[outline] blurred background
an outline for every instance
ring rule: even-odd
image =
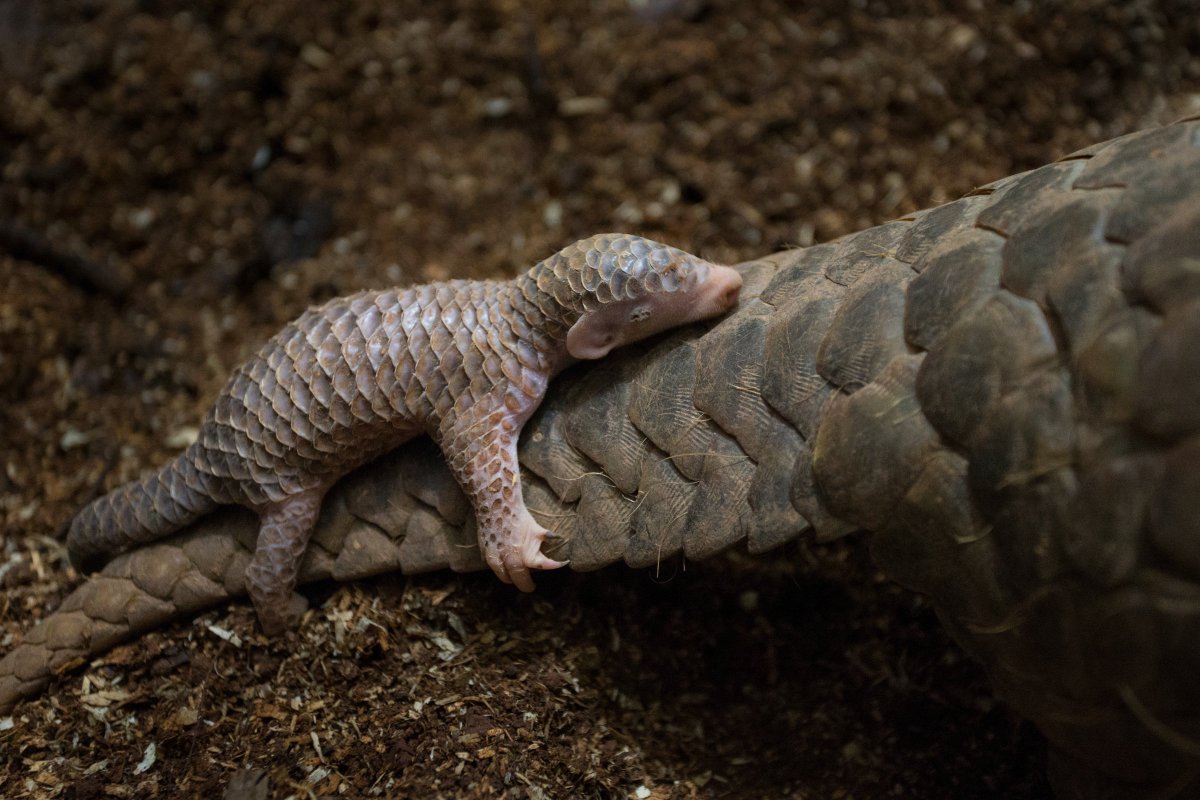
[[[233,366],[310,303],[359,289],[453,277],[510,276],[574,239],[603,230],[640,232],[727,263],[823,241],[941,202],[1100,140],[1200,111],[1200,11],[1195,0],[918,1],[599,0],[571,2],[352,0],[0,0],[0,560],[4,646],[57,603],[74,580],[55,538],[80,504],[182,448]],[[712,670],[673,661],[649,672],[691,698],[722,694],[722,704],[676,702],[698,728],[664,734],[643,706],[605,702],[598,688],[580,724],[625,754],[571,767],[570,748],[541,755],[544,791],[623,796],[656,774],[665,796],[974,796],[1043,797],[1038,738],[989,702],[986,684],[944,639],[920,601],[879,585],[860,544],[804,551],[799,569],[826,576],[815,592],[831,659],[849,646],[837,636],[859,635],[872,667],[845,684],[842,657],[797,680],[763,669],[750,696]],[[557,609],[519,600],[517,624],[550,636],[564,617],[589,620],[622,607],[700,603],[683,595],[722,592],[733,618],[694,629],[666,610],[630,635],[678,654],[712,647],[770,651],[783,636],[767,613],[800,618],[794,638],[814,635],[796,605],[794,570],[721,564],[692,588],[652,586],[642,575],[574,590],[550,581]],[[35,706],[45,728],[5,747],[0,786],[24,791],[67,734],[88,742],[34,788],[89,797],[79,771],[104,756],[115,766],[138,763],[141,737],[164,712],[149,701],[137,707],[145,726],[122,737],[99,733],[88,714],[62,717],[48,699]],[[883,695],[847,711],[774,719],[783,699],[814,690],[831,704],[885,684]],[[750,585],[776,585],[779,603],[747,626],[739,593]],[[199,678],[183,667],[141,677],[187,695]],[[195,652],[186,623],[155,640],[160,651]],[[279,740],[278,762],[298,781],[306,774],[293,744]],[[222,779],[181,755],[171,769],[216,786]],[[889,672],[919,650],[920,690]],[[250,742],[227,731],[215,746],[232,761]],[[442,790],[403,765],[394,770],[414,790]],[[465,584],[495,605],[518,602],[482,583]],[[913,720],[932,707],[950,716],[927,724]],[[347,788],[316,782],[324,791],[366,791],[350,778]],[[345,590],[368,599],[384,586]],[[243,609],[223,610],[253,630]],[[746,752],[772,753],[769,769]],[[803,771],[784,767],[803,749]]]

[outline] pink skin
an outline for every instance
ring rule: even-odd
[[[732,309],[737,304],[742,283],[741,274],[728,267],[711,265],[706,278],[689,291],[661,292],[636,299],[611,303],[580,318],[567,334],[566,347],[569,360],[592,360],[602,358],[615,348],[632,343],[669,329],[718,316]],[[498,489],[488,494],[498,495],[505,489],[516,503],[504,504],[504,508],[516,510],[519,517],[500,526],[507,533],[502,541],[481,540],[486,561],[501,580],[527,592],[534,590],[530,569],[557,569],[569,562],[552,560],[540,552],[548,531],[537,523],[525,508],[522,498],[514,432],[500,450],[490,475],[503,475]],[[536,403],[519,405],[510,419],[517,433],[536,407]]]
[[[567,350],[574,359],[589,360],[602,358],[613,349],[648,337],[669,329],[721,315],[737,305],[742,280],[741,275],[730,267],[712,265],[705,280],[690,291],[662,292],[637,299],[611,303],[580,318],[567,334]]]

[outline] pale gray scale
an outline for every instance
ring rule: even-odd
[[[619,259],[617,253],[610,250],[604,250],[601,254],[599,270],[602,277],[608,280],[613,276],[621,272]]]
[[[356,324],[342,341],[342,347],[343,361],[350,370],[357,371],[367,360],[366,338]]]
[[[557,302],[564,307],[571,307],[578,296],[570,287],[566,282],[559,281],[555,281],[552,286],[552,293]]]
[[[473,331],[479,324],[476,305],[474,302],[468,302],[460,306],[460,327],[467,331]]]
[[[253,507],[261,507],[282,498],[269,491],[270,487],[255,482],[247,478],[237,478],[230,482],[228,490],[231,495],[237,497],[237,502],[244,503]]]
[[[454,331],[454,347],[460,362],[460,369],[455,372],[469,380],[469,376],[479,374],[482,362],[482,355],[473,344],[474,335],[473,329],[464,325]]]
[[[233,440],[233,429],[230,427],[233,415],[242,406],[236,395],[231,394],[220,398],[214,407],[214,421],[210,430],[215,439],[211,449],[220,454],[229,454],[236,453],[236,447]]]
[[[314,429],[309,419],[309,414],[313,411],[315,399],[307,382],[303,380],[299,374],[294,374],[289,387],[289,396],[293,402],[291,414],[288,418],[288,434],[277,433],[282,441],[304,458],[311,458],[316,452],[311,443]]]
[[[651,271],[645,274],[643,281],[645,286],[649,293],[654,294],[662,292],[663,286],[660,275],[656,272]]]
[[[551,265],[548,264],[545,269],[538,272],[535,279],[536,290],[534,299],[538,302],[549,302],[552,300],[556,305],[558,302],[554,289],[557,281]]]
[[[295,401],[305,414],[309,413],[311,404],[320,401],[313,389],[312,383],[314,374],[320,371],[317,361],[317,352],[311,347],[306,344],[292,356],[295,372],[297,376],[296,387],[304,386],[306,393],[302,399],[299,394],[295,394]]]
[[[517,386],[524,393],[529,393],[529,386],[536,382],[532,377],[532,371],[524,367],[511,351],[499,356],[499,367],[504,380],[511,384]]]
[[[497,353],[503,355],[511,350],[511,345],[515,343],[516,337],[513,328],[512,320],[513,312],[511,304],[506,296],[500,295],[491,300],[492,315],[494,323],[490,331],[493,335],[493,347]],[[494,343],[498,340],[499,344]]]
[[[264,451],[255,454],[253,445],[251,445],[249,454],[241,458],[249,474],[250,482],[263,488],[269,492],[266,487],[278,483],[278,470],[273,458],[260,460],[259,455],[266,455]]]
[[[324,460],[330,455],[336,453],[339,449],[338,445],[332,434],[334,427],[333,422],[327,413],[321,412],[315,421],[311,415],[307,420],[311,428],[311,436],[307,438],[311,443],[314,450],[318,453],[317,460]]]
[[[637,258],[627,249],[616,249],[617,262],[620,269],[630,275],[636,277],[642,277],[642,271],[644,268],[644,262]]]
[[[542,370],[546,368],[545,359],[545,355],[539,351],[525,338],[521,338],[515,343],[514,352],[518,362],[527,369]]]
[[[345,300],[341,303],[330,306],[331,323],[330,330],[339,342],[345,342],[356,327],[356,317],[350,309],[348,304]]]
[[[378,291],[367,290],[358,292],[348,297],[348,307],[354,318],[354,323],[364,335],[364,338],[368,337],[373,329],[372,326],[371,311],[375,308]]]
[[[336,365],[341,356],[341,343],[331,331],[314,349],[316,364],[320,371],[327,376],[331,376]]]
[[[398,415],[413,419],[420,419],[413,407],[408,402],[407,394],[414,382],[414,363],[405,348],[399,361],[394,364],[394,379],[389,388],[389,401]]]
[[[318,430],[327,433],[332,429],[333,421],[327,412],[334,398],[333,387],[329,378],[320,368],[312,370],[310,374],[308,384],[309,389],[315,401],[308,415],[309,422]]]
[[[254,414],[242,404],[239,398],[231,398],[229,405],[230,421],[220,426],[218,436],[222,451],[234,461],[246,462],[246,469],[249,470],[249,460],[255,456],[254,445],[250,440],[245,431],[247,419]]]
[[[386,307],[382,308],[376,307],[376,318],[373,330],[366,339],[366,357],[372,368],[376,373],[387,359],[390,337],[386,322],[388,316]]]
[[[217,428],[219,423],[215,422],[216,403],[210,413],[209,417],[201,427],[197,440],[200,452],[204,454],[211,452],[217,452],[218,442]]]
[[[600,283],[594,293],[593,293],[597,300],[602,306],[611,302],[615,299],[612,289],[608,283]]]
[[[298,439],[291,422],[301,413],[298,409],[295,400],[297,394],[296,387],[303,384],[292,371],[289,364],[288,369],[276,371],[276,378],[270,400],[270,407],[276,418],[269,424],[265,424],[264,435],[269,438],[255,439],[272,452],[282,457],[295,450],[298,444]]]
[[[578,275],[584,291],[583,293],[594,293],[598,287],[603,283],[599,272],[593,269],[584,268],[572,271]]]
[[[369,397],[360,390],[360,374],[367,377],[366,387],[369,393],[373,386],[372,376],[365,358],[359,360],[359,369],[352,369],[348,363],[340,370],[335,380],[335,387],[353,419],[351,425],[355,427],[368,426],[378,421],[370,402]]]
[[[435,347],[439,357],[431,375],[432,381],[436,386],[432,393],[432,400],[436,413],[442,413],[449,402],[449,396],[453,395],[456,386],[455,373],[462,368],[462,357],[455,346],[453,336],[451,332],[442,328],[434,332]]]
[[[360,368],[355,374],[357,391],[362,401],[368,406],[369,416],[363,413],[362,417],[374,420],[387,420],[393,416],[392,412],[385,393],[380,382],[379,371],[368,361],[364,362]]]
[[[431,345],[436,349],[436,343],[434,339],[434,335],[440,324],[441,307],[436,296],[428,298],[422,309],[420,320],[421,325]]]
[[[355,380],[354,371],[346,360],[342,359],[337,362],[330,377],[332,381],[335,395],[335,399],[331,407],[344,409],[345,413],[349,414],[352,405],[358,393]]]
[[[402,290],[398,293],[397,290],[388,288],[379,292],[375,301],[378,308],[386,314],[387,311],[398,307],[400,303],[400,296],[408,289]],[[384,321],[384,325],[388,324]]]
[[[567,273],[567,278],[568,284],[574,292],[581,295],[587,293],[582,274],[579,270],[572,270]]]
[[[461,323],[461,319],[462,315],[459,303],[452,301],[450,303],[442,305],[440,312],[440,319],[442,328],[452,334],[457,331]]]
[[[235,396],[245,391],[246,381],[242,368],[239,367],[231,376],[227,383],[226,389],[217,398],[209,414],[213,421],[220,424],[227,424],[230,418],[227,395]],[[213,428],[213,435],[217,429]]]
[[[430,375],[428,368],[429,346],[427,334],[420,322],[421,309],[414,305],[405,309],[403,316],[403,329],[407,339],[406,343],[407,357],[412,366],[407,382],[401,385],[405,399],[405,405],[414,417],[421,420],[427,419],[432,410],[427,385]]]
[[[242,421],[241,429],[243,437],[249,442],[255,444],[262,449],[263,455],[269,456],[272,460],[281,458],[284,454],[279,447],[279,443],[256,414],[247,414]],[[267,447],[268,440],[274,445],[274,451]]]
[[[373,412],[379,419],[394,425],[400,424],[407,418],[408,414],[398,412],[393,403],[393,398],[395,394],[395,377],[394,366],[389,360],[385,359],[374,373],[367,377],[374,382],[375,390],[369,396]]]
[[[453,282],[448,281],[446,282],[441,282],[431,285],[434,290],[425,310],[427,312],[434,312],[439,316],[447,305],[452,305],[456,299],[456,294]]]
[[[280,348],[294,363],[303,351],[311,351],[311,346],[306,337],[306,332],[298,327],[299,320],[287,324],[274,338],[281,344]]]
[[[248,378],[244,373],[240,373],[237,378],[228,389],[229,403],[222,405],[222,414],[217,420],[223,425],[244,431],[247,418],[256,416],[256,410],[265,407],[266,403],[261,392],[259,382]]]
[[[315,309],[309,309],[298,319],[296,324],[299,329],[303,331],[305,340],[314,353],[319,352],[321,345],[329,338],[331,322],[328,318]]]
[[[489,302],[490,298],[471,298],[471,307],[475,310],[476,324],[477,328],[485,330],[490,329],[494,323],[493,317],[495,310]]]
[[[409,417],[423,426],[427,426],[432,418],[434,410],[430,401],[419,382],[414,380],[404,387],[403,396],[404,405]]]
[[[441,316],[441,309],[434,309],[435,313],[430,322],[428,331],[430,344],[435,353],[441,353],[450,346],[453,340],[452,334],[442,321]]]
[[[430,399],[430,412],[428,416],[428,420],[431,425],[436,425],[437,421],[442,419],[452,412],[455,399],[454,395],[447,391],[442,391]]]
[[[176,473],[188,491],[201,496],[212,496],[206,490],[206,480],[201,474],[195,462],[196,455],[194,450],[188,450],[177,463]]]
[[[489,348],[489,352],[485,352],[485,357],[483,363],[483,373],[492,387],[503,378],[502,365],[502,359],[493,349]]]
[[[483,375],[492,381],[492,376],[486,375],[487,366],[490,359],[491,353],[488,341],[488,332],[481,327],[477,326],[471,330],[471,338],[472,342],[471,347],[476,350],[480,358],[475,366],[478,371],[472,374]]]
[[[443,416],[453,407],[454,399],[461,395],[469,389],[470,379],[461,365],[464,362],[460,354],[457,359],[460,364],[460,368],[448,374],[446,381],[448,391],[442,396],[443,404],[439,406],[438,413]]]
[[[235,492],[231,492],[227,481],[213,473],[209,466],[209,459],[206,455],[203,463],[195,464],[192,474],[194,483],[188,484],[202,495],[209,497],[219,503],[231,503],[240,502],[245,494],[240,489]]]
[[[679,291],[683,284],[687,267],[681,264],[677,269],[665,274],[659,273],[659,280],[663,292],[672,293]]]
[[[408,416],[407,409],[398,408],[396,400],[398,395],[397,388],[397,382],[396,367],[390,358],[385,358],[380,365],[376,373],[376,381],[380,388],[379,398],[382,405],[378,412],[383,417],[394,420],[406,419]]]
[[[369,436],[370,429],[378,426],[379,419],[375,414],[369,399],[356,388],[354,397],[349,406],[351,414],[357,421],[354,426],[354,430],[362,430],[364,434]]]
[[[495,384],[485,373],[485,365],[487,361],[487,356],[481,353],[479,359],[479,366],[478,371],[471,373],[469,382],[465,391],[455,397],[455,414],[461,414],[487,395]]]
[[[391,332],[387,345],[387,358],[391,362],[398,377],[403,373],[401,364],[410,358],[409,345],[409,338],[401,324],[401,315],[397,312],[395,316],[395,325],[389,325],[388,328]]]
[[[318,452],[313,443],[318,431],[310,420],[309,416],[311,405],[302,411],[298,405],[290,420],[290,429],[295,435],[293,447],[302,458],[315,458]],[[302,382],[297,382],[294,394],[299,392],[300,387],[304,386],[304,392],[311,398],[307,385]]]
[[[235,416],[233,427],[242,435],[246,435],[246,415],[252,415],[257,416],[263,427],[272,431],[286,425],[290,412],[289,408],[287,416],[281,416],[275,413],[275,408],[263,398],[262,392],[258,391],[252,405],[247,401],[241,401],[245,409],[244,414]]]
[[[502,358],[506,349],[506,341],[511,335],[511,330],[498,300],[493,299],[484,305],[487,309],[490,323],[485,329],[489,350]]]
[[[424,392],[431,397],[436,393],[439,381],[438,369],[439,359],[437,354],[428,344],[420,354],[415,363],[414,372],[421,384]]]
[[[433,284],[426,284],[414,287],[414,292],[413,307],[417,314],[418,319],[423,316],[426,309],[430,303],[434,301],[437,293],[437,286]]]
[[[354,418],[350,409],[349,403],[344,400],[338,390],[336,378],[333,383],[333,397],[328,409],[328,413],[334,424],[330,427],[328,432],[334,437],[335,441],[340,441],[339,434],[341,429],[347,428],[354,424]]]
[[[626,286],[630,278],[623,273],[618,272],[611,275],[605,284],[609,290],[613,300],[620,301],[626,299]]]
[[[428,340],[425,330],[421,322],[422,309],[415,303],[404,309],[401,315],[401,329],[405,337],[406,348],[409,354],[415,361],[427,346]]]
[[[438,370],[443,380],[449,383],[455,374],[462,370],[463,356],[462,350],[463,344],[469,340],[468,334],[460,328],[442,326],[443,333],[440,339],[439,351],[442,355],[439,364]]]
[[[238,481],[243,481],[249,478],[249,471],[244,459],[237,453],[236,440],[236,431],[225,425],[218,425],[217,430],[219,448],[215,453],[214,464],[214,473],[227,478],[231,478]]]
[[[275,431],[286,427],[286,421],[291,417],[292,403],[286,392],[278,384],[276,370],[270,370],[259,380],[255,381],[252,389],[248,389],[241,402],[249,409],[253,409],[258,413],[249,415],[249,417],[257,417],[266,430]],[[245,425],[241,426],[253,440],[265,443],[260,437],[255,437],[250,434],[250,426],[248,418]],[[280,445],[276,439],[275,444]]]

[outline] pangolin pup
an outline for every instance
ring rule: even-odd
[[[222,504],[240,504],[255,510],[262,519],[255,553],[245,575],[263,630],[275,633],[294,624],[305,603],[294,591],[297,573],[326,491],[343,474],[416,435],[432,435],[474,508],[481,552],[498,577],[528,592],[534,587],[529,570],[562,566],[539,551],[547,531],[534,521],[524,504],[515,449],[521,428],[542,400],[550,378],[574,361],[601,358],[614,348],[680,325],[720,315],[736,304],[741,283],[740,273],[663,244],[623,234],[603,234],[575,242],[511,281],[451,281],[401,289],[359,292],[310,309],[284,328],[233,374],[201,427],[196,441],[158,472],[113,491],[90,504],[71,523],[68,544],[73,563],[88,568],[125,549],[163,537]]]

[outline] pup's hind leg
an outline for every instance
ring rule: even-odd
[[[324,489],[294,495],[265,508],[261,514],[261,522],[255,553],[245,573],[248,592],[254,604],[261,627],[269,635],[274,635],[296,626],[308,603],[303,597],[294,591],[300,566],[319,513],[324,493]]]

